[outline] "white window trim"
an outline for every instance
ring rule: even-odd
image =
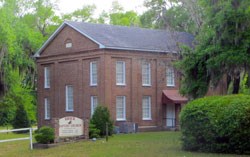
[[[142,120],[152,120],[152,114],[151,114],[152,112],[151,112],[152,107],[151,107],[151,96],[143,96],[143,98],[146,97],[149,99],[149,117],[148,118],[144,118],[142,113]],[[143,104],[142,104],[142,109],[143,109]],[[143,101],[143,100],[142,100]],[[142,102],[143,103],[143,102]],[[142,112],[143,112],[143,111]]]
[[[47,79],[47,75],[49,73],[49,77],[51,77],[51,75],[50,75],[50,68],[49,67],[44,67],[44,88],[46,88],[47,89],[50,88],[50,79],[49,80]],[[49,82],[49,85],[48,85],[48,82]],[[47,73],[47,72],[49,72]]]
[[[116,118],[116,121],[126,121],[126,96],[117,96],[116,99],[117,97],[122,97],[124,101],[123,101],[124,103],[123,103],[123,113],[124,113],[124,117],[123,118]],[[117,114],[116,114],[116,117],[117,117]],[[118,107],[116,106],[116,107]],[[116,110],[118,110],[116,109]],[[117,105],[117,104],[116,105]],[[116,111],[117,112],[117,111]]]
[[[173,68],[171,67],[167,67],[166,72],[166,86],[169,87],[175,87],[175,72]],[[173,77],[172,75],[173,79],[173,84],[168,84],[168,71],[169,69],[173,70]]]
[[[148,64],[149,65],[149,84],[145,84],[143,83],[143,80],[142,80],[142,86],[151,86],[151,64],[149,62],[145,62],[143,64]],[[142,71],[142,75],[143,75],[143,71]],[[144,65],[142,65],[143,67]],[[143,79],[143,76],[142,79]],[[144,68],[142,67],[142,68]],[[142,70],[144,70],[142,69]]]
[[[119,63],[119,62],[123,64],[123,78],[124,82],[122,83],[117,83],[117,78],[116,81],[116,85],[121,86],[125,86],[126,84],[126,65],[125,61],[117,61],[116,64],[116,69],[117,67],[117,63]],[[117,76],[117,68],[116,70],[116,78]]]
[[[51,117],[50,114],[47,113],[50,112],[51,113],[49,109],[48,111],[48,105],[50,110],[50,102],[48,98],[45,98],[44,101],[44,106],[45,116],[45,120],[50,120]],[[48,102],[49,102],[49,103],[48,104]],[[49,115],[49,116],[48,117],[48,115]]]
[[[90,63],[90,86],[97,86],[98,78],[97,66],[97,62],[95,61],[91,62]],[[93,83],[93,78],[92,74],[93,74],[92,68],[93,64],[96,64],[96,68],[97,78],[97,82],[95,83]]]
[[[66,85],[66,87],[64,88],[66,88],[65,92],[66,96],[65,94],[66,100],[66,112],[73,112],[74,110],[74,91],[73,94],[73,104],[71,105],[73,105],[71,110],[69,110],[69,108],[68,104],[69,106],[68,101],[68,87],[72,87],[73,90],[73,86],[71,85]]]
[[[97,96],[91,96],[91,117],[93,115],[95,110],[94,109],[94,98],[96,98],[97,100],[97,107],[98,105],[98,99]]]

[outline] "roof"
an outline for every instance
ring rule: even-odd
[[[177,43],[182,43],[192,47],[192,42],[194,38],[191,34],[183,32],[171,32],[163,30],[143,29],[145,28],[132,27],[120,26],[101,24],[95,24],[91,23],[79,22],[65,21],[51,36],[36,53],[36,57],[40,55],[40,54],[47,46],[66,25],[74,29],[94,42],[99,45],[99,49],[108,49],[131,50],[145,51],[156,52],[177,52]]]
[[[178,103],[187,103],[188,99],[186,97],[182,96],[179,94],[179,90],[163,90],[163,94],[165,97],[165,103],[169,102]]]

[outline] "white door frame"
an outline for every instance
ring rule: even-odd
[[[175,111],[175,104],[166,104],[166,126],[169,127],[175,127],[175,122],[176,118]]]

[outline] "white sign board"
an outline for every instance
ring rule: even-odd
[[[78,136],[83,135],[83,120],[79,118],[75,117],[68,116],[70,117],[66,117],[59,119],[59,137],[63,137]]]

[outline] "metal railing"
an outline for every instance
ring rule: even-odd
[[[5,130],[0,130],[0,133],[14,132],[23,131],[29,130],[29,137],[17,138],[2,140],[0,140],[0,143],[7,142],[15,141],[26,140],[30,140],[30,147],[31,151],[33,148],[32,137],[32,133],[33,129],[31,128],[22,128],[20,129]]]

